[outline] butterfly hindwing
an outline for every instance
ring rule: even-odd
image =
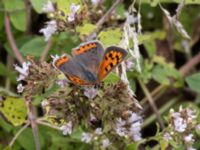
[[[119,47],[113,46],[111,46],[107,48],[104,54],[101,65],[100,66],[98,76],[98,80],[101,81],[115,68],[122,62],[127,55],[127,51],[126,51],[123,49]]]
[[[74,59],[69,57],[69,56],[62,56],[60,57],[54,62],[53,63],[56,68],[63,72],[68,79],[73,83],[79,85],[87,85],[88,83],[89,82],[84,80],[84,76],[82,68],[73,60]]]

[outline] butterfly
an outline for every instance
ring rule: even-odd
[[[115,46],[113,46],[107,47],[105,51],[102,45],[99,41],[89,41],[91,42],[84,43],[77,47],[72,50],[72,57],[65,55],[62,56],[58,58],[53,61],[53,66],[54,66],[59,70],[64,73],[67,78],[74,84],[83,86],[86,85],[95,85],[103,81],[104,78],[115,68],[124,60],[127,55],[127,51],[119,47]]]

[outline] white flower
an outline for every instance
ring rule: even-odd
[[[29,73],[29,66],[32,64],[29,62],[23,62],[22,67],[17,66],[19,65],[13,65],[15,66],[15,70],[19,72],[20,74],[18,78],[17,77],[17,81],[20,81],[25,79],[25,77],[27,77]]]
[[[103,140],[102,141],[102,147],[105,148],[106,148],[111,144],[108,138],[107,138]]]
[[[41,102],[41,106],[44,107],[48,106],[49,104],[50,103],[46,100],[44,100]]]
[[[195,128],[196,128],[197,131],[200,131],[200,124],[197,124]]]
[[[47,3],[43,5],[42,11],[46,13],[54,12],[55,10],[53,3],[50,1],[47,2]]]
[[[142,119],[143,118],[136,113],[132,112],[130,112],[131,115],[129,119],[128,120],[129,123],[132,123],[136,121],[141,121]]]
[[[98,92],[98,90],[92,87],[93,88],[85,88],[84,91],[84,95],[90,99],[91,99],[95,98]]]
[[[95,134],[100,135],[103,133],[102,130],[102,128],[96,128],[95,133]]]
[[[70,13],[68,17],[68,21],[71,22],[75,20],[75,15],[78,10],[80,7],[80,5],[78,5],[76,6],[73,2],[70,6],[71,13]]]
[[[62,88],[64,88],[66,86],[67,82],[67,80],[65,79],[60,79],[55,82]]]
[[[180,132],[184,132],[187,126],[187,125],[186,121],[182,118],[181,117],[177,117],[175,118],[174,119],[174,127],[176,131]]]
[[[141,125],[142,125],[140,121],[138,121],[136,122],[131,124],[130,131],[130,133],[129,134],[133,137],[131,138],[135,141],[140,141],[142,139],[141,136]]]
[[[20,83],[21,84],[18,84],[17,88],[17,92],[20,93],[22,93],[25,87]]]
[[[40,31],[38,32],[43,33],[44,37],[45,37],[45,41],[48,41],[51,36],[57,31],[57,24],[55,20],[54,20],[47,22],[47,24],[44,28],[40,29]]]
[[[63,135],[70,135],[72,132],[72,123],[70,120],[68,123],[60,127],[60,131],[61,129],[63,133]]]
[[[129,70],[133,69],[134,65],[133,60],[132,59],[128,59],[125,61],[126,69]]]
[[[194,148],[190,146],[191,147],[187,147],[187,150],[196,150],[196,148]]]
[[[168,141],[171,140],[172,140],[172,139],[171,135],[167,132],[163,135],[164,140]]]
[[[99,5],[97,4],[101,1],[99,0],[91,0],[91,1],[94,6]]]
[[[118,135],[122,137],[125,136],[126,136],[126,128],[122,127],[117,127],[115,130]]]
[[[184,141],[187,143],[193,143],[194,142],[193,135],[194,134],[190,134],[186,136],[184,136]]]
[[[117,121],[116,126],[119,127],[123,126],[127,123],[123,120],[122,119],[122,118],[117,118]]]
[[[82,133],[81,141],[86,142],[84,143],[89,143],[90,142],[92,138],[92,134],[88,133],[84,133],[86,132]]]
[[[185,110],[187,110],[188,119],[189,117],[191,121],[193,119],[194,119],[198,116],[195,115],[195,111],[190,108],[189,108]]]

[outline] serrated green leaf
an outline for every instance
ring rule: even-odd
[[[27,111],[24,100],[20,98],[12,97],[6,97],[6,99],[1,101],[0,102],[0,109],[1,113],[5,116],[5,118],[15,126],[17,126],[21,125],[26,121]]]
[[[20,51],[24,56],[29,55],[37,57],[40,57],[46,45],[46,44],[43,37],[36,37],[34,38],[33,38],[25,43],[24,44],[20,49]]]
[[[116,75],[117,74],[110,72],[112,73],[108,73],[110,74],[105,78],[104,83],[107,84],[115,84],[120,81],[120,77]]]
[[[191,89],[198,93],[200,93],[200,73],[195,73],[197,74],[194,74],[190,76],[189,76],[185,79],[187,83]]]
[[[120,42],[122,38],[122,32],[120,28],[116,28],[114,29],[110,29],[106,31],[103,31],[99,33],[98,38],[104,45],[106,47],[113,45],[119,45]]]
[[[23,0],[3,0],[4,5],[5,9],[9,12],[10,19],[15,28],[21,31],[25,31],[26,29],[26,14],[27,16],[26,12],[25,5]]]
[[[30,0],[31,3],[36,12],[41,13],[42,13],[42,9],[44,5],[49,1],[47,0]]]
[[[87,35],[91,34],[94,30],[96,26],[93,24],[88,23],[84,23],[82,26],[78,26],[76,27],[76,31],[80,33],[82,35]]]

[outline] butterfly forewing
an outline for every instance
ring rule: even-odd
[[[102,62],[99,69],[98,76],[98,80],[101,81],[115,68],[122,62],[127,55],[127,51],[126,51],[123,49],[119,47],[113,46],[109,47],[108,47],[105,52],[103,57]]]
[[[73,50],[72,54],[77,63],[78,62],[79,62],[84,66],[86,70],[92,73],[97,76],[100,65],[101,62],[103,57],[104,51],[102,44],[96,41],[90,41],[92,42],[85,43],[74,49]]]

